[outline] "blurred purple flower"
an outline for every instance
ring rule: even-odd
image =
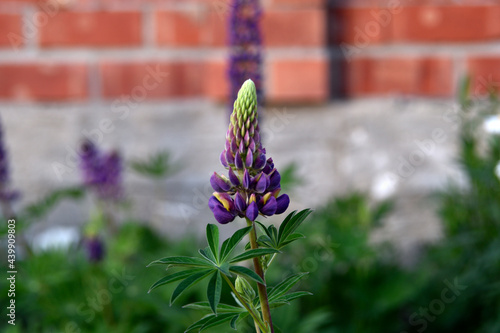
[[[105,252],[105,246],[102,240],[97,236],[89,236],[91,237],[86,237],[84,240],[84,244],[87,255],[88,260],[91,262],[95,263],[99,262],[104,258]]]
[[[80,164],[85,185],[94,190],[99,198],[106,200],[117,200],[121,199],[123,195],[122,180],[122,160],[118,153],[115,151],[105,154],[100,152],[97,147],[93,142],[87,140],[83,143]]]
[[[288,207],[290,200],[287,194],[279,195],[281,189],[280,185],[281,177],[271,158],[266,159],[266,151],[261,144],[258,124],[256,88],[252,80],[247,80],[238,92],[226,137],[225,148],[221,155],[221,163],[228,171],[228,177],[214,173],[211,178],[210,182],[215,192],[209,201],[209,206],[218,222],[223,224],[233,221],[236,216],[245,217],[252,221],[256,219],[258,215],[269,216],[285,212]]]
[[[10,177],[8,154],[4,142],[3,133],[3,129],[0,123],[0,199],[3,203],[8,204],[19,197],[19,192],[15,191],[9,189]]]
[[[262,16],[262,10],[259,0],[233,0],[229,21],[230,29],[229,41],[230,45],[230,54],[229,75],[231,84],[230,101],[236,100],[238,92],[242,84],[248,79],[253,80],[256,86],[257,94],[257,99],[261,104],[264,100],[262,85],[262,41],[260,25],[260,20]]]

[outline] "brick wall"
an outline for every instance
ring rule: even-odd
[[[227,18],[230,0],[52,0],[0,0],[0,98],[4,100],[69,101],[113,100],[124,95],[136,95],[136,99],[164,99],[194,97],[208,97],[215,100],[222,100],[227,96],[226,61]],[[265,14],[262,22],[266,49],[265,66],[267,95],[272,102],[321,102],[328,99],[328,60],[325,48],[327,32],[325,8],[321,1],[271,0],[265,2]]]
[[[332,49],[332,68],[339,67],[337,79],[333,81],[334,92],[352,97],[395,94],[427,96],[432,97],[448,97],[453,96],[458,80],[468,74],[472,77],[472,94],[483,94],[489,86],[500,88],[500,0],[428,0],[424,1],[410,0],[371,1],[365,0],[354,1],[333,1],[329,11],[329,43]]]
[[[226,61],[227,16],[230,0],[0,0],[0,99],[10,101],[55,101],[88,102],[97,100],[112,101],[129,94],[137,100],[166,100],[174,98],[205,97],[219,101],[227,96]],[[489,84],[500,82],[500,0],[337,0],[263,0],[265,12],[262,24],[266,49],[264,67],[266,93],[271,102],[284,103],[325,102],[332,96],[364,97],[397,94],[436,97],[449,97],[453,95],[458,78],[467,73],[473,74],[473,92],[482,93]]]

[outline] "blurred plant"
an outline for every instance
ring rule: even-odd
[[[11,205],[12,201],[19,197],[19,192],[10,189],[10,175],[8,155],[5,145],[4,141],[3,128],[0,122],[0,203],[2,210],[3,215],[5,220],[14,217],[14,212]]]
[[[231,10],[229,22],[230,24],[229,34],[230,52],[229,75],[231,84],[230,87],[230,101],[236,100],[240,88],[246,79],[250,79],[255,82],[257,93],[257,99],[261,105],[264,101],[262,70],[262,39],[261,35],[260,22],[262,14],[262,9],[258,0],[232,0]]]
[[[16,280],[16,326],[9,325],[6,320],[0,322],[0,332],[48,333],[53,332],[82,332],[153,333],[162,332],[181,333],[197,314],[193,311],[176,309],[169,309],[165,306],[164,299],[172,289],[167,288],[155,295],[144,294],[144,288],[158,272],[152,271],[144,271],[144,262],[153,260],[162,254],[188,254],[197,240],[187,236],[174,243],[161,238],[156,231],[141,225],[140,221],[129,221],[124,223],[115,237],[107,239],[107,255],[97,264],[88,261],[85,251],[79,251],[74,247],[67,249],[51,249],[35,254],[28,259],[19,258],[17,263],[19,276],[24,278]],[[203,295],[201,288],[195,288],[183,295],[192,300]],[[2,279],[0,283],[1,290],[8,290],[8,280]],[[7,293],[3,293],[0,299],[0,304],[7,306]],[[4,261],[0,261],[0,268],[7,271]]]
[[[266,160],[266,151],[261,145],[258,122],[256,89],[252,80],[246,80],[238,93],[226,137],[225,149],[220,156],[222,165],[228,169],[228,177],[214,173],[209,181],[215,191],[209,202],[209,206],[218,222],[224,224],[231,222],[238,216],[246,219],[247,227],[238,230],[219,247],[219,230],[217,226],[209,224],[206,231],[208,247],[199,251],[202,257],[167,257],[150,263],[184,268],[184,270],[168,275],[157,281],[150,289],[181,280],[171,297],[171,304],[188,288],[206,278],[210,277],[207,289],[208,302],[200,302],[191,304],[186,307],[212,311],[185,331],[196,329],[200,331],[230,321],[230,326],[236,329],[236,323],[249,316],[252,318],[257,332],[268,333],[276,332],[272,322],[270,308],[285,305],[294,299],[310,294],[306,292],[286,293],[307,274],[306,273],[292,274],[272,288],[268,289],[265,280],[265,273],[277,254],[287,245],[305,236],[294,232],[310,213],[309,209],[289,214],[278,229],[273,225],[267,227],[255,220],[259,214],[264,217],[283,213],[289,206],[289,197],[285,194],[279,195],[281,177],[270,158]],[[237,306],[220,303],[223,279],[229,285]],[[232,253],[248,233],[250,241],[245,252],[233,258]],[[234,264],[253,258],[254,270]],[[249,282],[257,283],[257,294]],[[257,225],[263,233],[258,238]],[[235,284],[231,279],[236,276]]]
[[[164,178],[172,172],[173,168],[169,152],[163,151],[152,156],[146,160],[136,160],[131,163],[131,168],[136,172],[141,175],[154,179],[160,179]]]
[[[112,151],[106,154],[100,152],[95,144],[91,141],[87,140],[82,145],[81,164],[81,168],[83,175],[84,183],[88,188],[92,189],[97,197],[102,200],[109,201],[117,201],[121,200],[123,196],[122,179],[122,159],[116,151]]]
[[[124,200],[124,194],[122,180],[122,160],[120,156],[115,150],[108,153],[102,153],[92,141],[86,140],[82,145],[80,163],[84,184],[95,196],[97,209],[103,213],[106,221],[106,227],[111,234],[117,233],[117,227],[115,217],[115,210],[116,204]]]

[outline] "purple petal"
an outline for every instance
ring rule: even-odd
[[[276,188],[280,187],[281,176],[277,170],[278,169],[274,169],[270,175],[270,180],[269,189],[272,190],[276,189]]]
[[[245,150],[245,147],[243,139],[240,143],[239,147],[239,151],[241,155]]]
[[[231,182],[234,186],[238,186],[240,185],[240,181],[238,177],[236,175],[232,169],[233,168],[229,168],[229,173],[228,171],[229,178]]]
[[[261,169],[265,166],[266,161],[265,159],[265,155],[260,155],[255,161],[254,165],[254,169],[260,170]]]
[[[275,199],[272,195],[267,202],[260,210],[260,211],[263,215],[270,216],[274,215],[277,209],[277,204],[276,197]]]
[[[255,147],[256,149],[255,142],[251,137],[248,147],[248,149],[252,151],[253,152],[255,152]]]
[[[246,217],[252,221],[254,222],[258,215],[258,207],[256,203],[255,202],[251,202],[246,211]]]
[[[214,196],[212,196],[209,200],[208,205],[211,210],[213,213],[215,218],[219,223],[224,224],[233,221],[236,215],[235,212],[231,212],[226,209],[218,199]]]
[[[283,194],[276,199],[277,204],[277,208],[275,214],[280,214],[286,211],[289,205],[290,201],[289,197],[287,194]]]
[[[268,185],[269,179],[268,181],[267,176],[263,173],[262,172],[260,178],[258,181],[255,187],[255,191],[258,193],[264,193]]]
[[[219,206],[215,206],[212,210],[213,213],[215,218],[219,223],[224,224],[228,223],[233,221],[236,215],[232,213],[227,211],[224,207]]]
[[[226,150],[225,150],[221,153],[220,157],[220,161],[223,166],[227,168],[228,166],[228,164],[226,158]]]
[[[226,192],[230,190],[231,189],[231,185],[229,184],[223,179],[215,172],[214,173],[210,179],[210,183],[215,192]]]
[[[243,179],[243,186],[245,189],[249,189],[251,181],[250,176],[248,170],[249,169],[245,169]]]
[[[237,151],[234,159],[235,165],[237,169],[243,169],[244,167],[243,162],[241,156],[239,152],[238,153]]]
[[[227,150],[226,153],[226,160],[228,164],[234,164],[235,160],[234,162],[234,156],[230,150]]]
[[[251,150],[248,150],[247,153],[245,163],[246,167],[251,167],[253,163],[253,154]]]
[[[231,142],[231,150],[233,153],[233,154],[237,152],[238,148],[238,146],[236,142],[236,141],[235,137]]]
[[[236,210],[240,213],[244,213],[247,208],[247,206],[245,200],[242,195],[238,192],[235,196],[235,204]]]

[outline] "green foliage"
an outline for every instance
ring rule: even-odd
[[[165,151],[156,154],[150,157],[146,160],[137,160],[130,163],[131,168],[136,172],[141,175],[152,178],[156,179],[160,179],[164,178],[173,171],[173,165],[172,167],[171,157],[169,153]]]
[[[93,264],[88,261],[82,248],[75,246],[67,250],[51,250],[34,254],[26,260],[18,258],[17,265],[18,271],[16,283],[16,332],[36,333],[67,332],[98,332],[139,333],[168,331],[173,333],[182,332],[192,319],[192,313],[178,308],[168,308],[164,300],[171,290],[167,289],[154,295],[147,295],[147,287],[158,273],[152,270],[144,271],[144,262],[165,253],[188,254],[193,244],[193,239],[186,239],[174,244],[159,238],[155,232],[135,222],[124,225],[115,238],[106,241],[107,254],[103,262]],[[200,289],[195,289],[183,296],[189,299],[200,297],[204,292]],[[0,331],[9,333],[7,320],[0,322]],[[7,279],[1,279],[0,286],[3,290],[7,290]],[[0,300],[3,305],[8,301],[5,292]],[[1,268],[7,270],[2,261]]]

